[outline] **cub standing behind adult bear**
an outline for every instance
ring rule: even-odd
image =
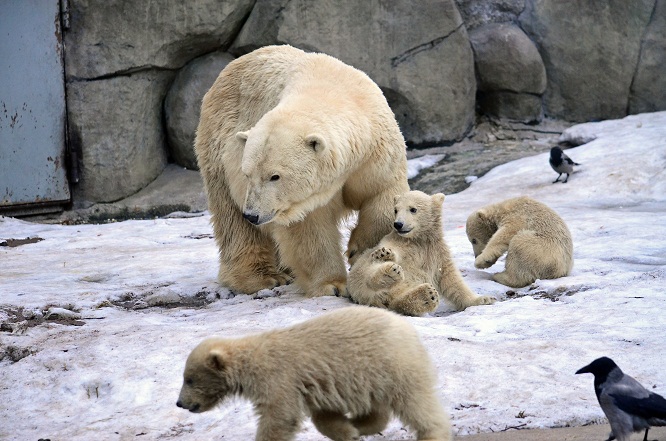
[[[351,263],[364,250],[375,245],[391,229],[393,196],[408,190],[405,143],[394,116],[378,86],[364,73],[330,56],[305,52],[289,46],[267,46],[240,57],[227,65],[204,98],[195,143],[195,150],[206,190],[220,261],[218,277],[219,283],[239,292],[250,293],[288,283],[293,275],[298,286],[309,296],[334,295],[346,292],[347,271],[341,248],[339,222],[353,210],[359,210],[358,221],[349,239],[347,254]]]
[[[486,206],[474,212],[468,217],[466,225],[467,236],[473,247],[475,258],[475,267],[480,268],[488,268],[494,264],[500,256],[507,252],[505,271],[493,275],[493,280],[504,285],[517,288],[526,286],[538,279],[553,279],[568,275],[573,265],[573,243],[570,232],[562,218],[554,211],[544,204],[528,197],[524,196],[505,200],[496,204]]]
[[[366,250],[351,268],[349,278],[349,294],[354,301],[361,304],[386,308],[403,314],[416,316],[433,311],[437,308],[440,295],[453,304],[457,309],[462,310],[469,306],[490,304],[495,300],[487,296],[477,296],[466,285],[451,256],[449,249],[444,240],[441,218],[442,214],[442,206],[445,196],[441,193],[431,196],[419,191],[410,191],[396,198],[394,230],[383,238],[375,249]]]
[[[310,415],[316,428],[323,434],[336,441],[358,441],[359,436],[377,433],[385,428],[392,414],[416,431],[419,440],[440,441],[452,440],[449,420],[435,393],[436,374],[426,351],[413,327],[404,319],[390,312],[372,308],[357,306],[335,311],[294,326],[234,340],[217,338],[206,339],[193,350],[186,361],[183,385],[176,405],[194,412],[205,412],[227,397],[235,395],[250,399],[259,417],[256,441],[288,441],[294,439],[305,414]]]

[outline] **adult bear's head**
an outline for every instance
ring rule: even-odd
[[[346,167],[341,165],[344,156],[338,147],[331,130],[321,121],[304,112],[277,108],[264,115],[251,130],[237,133],[238,142],[245,143],[241,167],[243,173],[247,179],[247,191],[243,208],[243,217],[255,225],[273,222],[284,225],[301,221],[313,210],[328,203],[341,188]]]

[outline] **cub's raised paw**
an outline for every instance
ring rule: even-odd
[[[382,247],[383,248],[379,248],[372,252],[371,257],[372,259],[382,261],[390,261],[394,259],[394,254],[392,250],[388,248]]]
[[[422,284],[407,293],[389,306],[389,307],[395,311],[405,315],[418,316],[434,311],[439,306],[439,293],[431,284]]]
[[[429,312],[437,307],[439,303],[439,292],[431,284],[427,284],[421,287],[416,291],[417,297],[423,305],[424,309],[424,312]]]
[[[403,269],[400,265],[393,263],[388,263],[382,266],[382,270],[384,277],[396,282],[399,281],[404,280]]]

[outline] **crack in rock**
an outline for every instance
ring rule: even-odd
[[[391,58],[391,63],[392,67],[396,67],[400,64],[412,58],[416,55],[424,51],[432,49],[438,45],[450,36],[462,28],[465,24],[461,24],[449,33],[444,36],[435,39],[429,42],[421,44],[412,48],[407,50],[401,54],[395,57]]]

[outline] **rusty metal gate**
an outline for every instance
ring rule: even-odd
[[[66,113],[62,38],[60,22],[60,0],[0,0],[0,213],[21,214],[47,211],[70,201],[70,191],[67,179],[65,132],[66,134]]]

